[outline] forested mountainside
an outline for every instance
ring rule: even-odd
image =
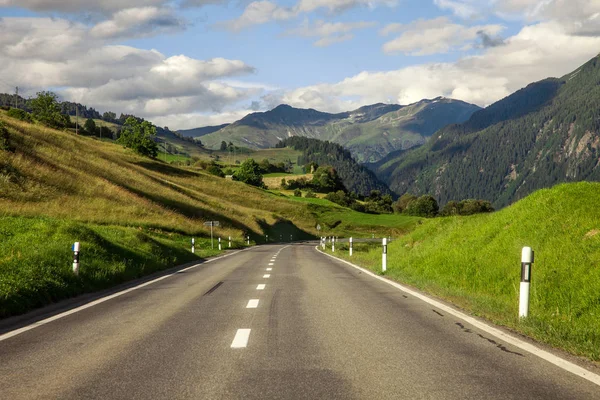
[[[315,163],[321,166],[331,166],[335,168],[345,187],[350,191],[363,196],[368,196],[372,190],[378,190],[385,194],[392,193],[387,185],[377,179],[374,173],[354,160],[350,152],[338,144],[319,140],[301,137],[293,137],[285,140],[278,144],[278,147],[290,147],[303,152],[302,156],[299,157],[298,164],[303,165],[311,163]]]
[[[600,59],[596,57],[575,71],[559,79],[547,79],[533,84],[475,114],[465,123],[446,127],[435,134],[427,144],[412,150],[393,153],[369,167],[397,193],[433,194],[441,203],[456,199],[473,198],[489,200],[497,207],[505,206],[538,189],[552,186],[557,183],[588,180],[595,181],[600,180],[599,158],[600,134]]]

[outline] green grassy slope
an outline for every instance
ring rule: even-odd
[[[428,220],[408,234],[389,245],[387,275],[446,299],[473,313],[532,336],[537,339],[598,361],[600,357],[600,211],[596,201],[600,196],[600,184],[596,183],[562,184],[551,189],[540,190],[510,207],[492,214],[467,217],[453,217]],[[520,253],[523,246],[530,246],[536,251],[532,274],[530,316],[525,322],[518,319],[518,307],[520,272]],[[381,267],[381,246],[363,247],[356,245],[353,261],[379,272]]]
[[[315,228],[328,213],[338,214],[345,211],[325,200],[315,211],[313,204],[303,203],[263,190],[213,176],[192,168],[179,168],[160,161],[143,158],[116,144],[13,120],[0,111],[0,120],[8,129],[10,146],[14,151],[0,151],[0,313],[0,318],[11,315],[67,297],[105,287],[145,274],[217,253],[208,247],[209,229],[202,224],[206,221],[217,220],[223,225],[215,231],[215,236],[232,236],[236,247],[243,246],[243,233],[249,233],[253,243],[263,243],[266,234],[271,238],[312,238],[318,234]],[[76,241],[82,242],[82,272],[77,279],[71,273],[71,244]],[[190,254],[190,241],[193,236],[198,242],[196,255]]]

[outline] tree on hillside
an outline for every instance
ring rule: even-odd
[[[318,191],[326,193],[331,192],[335,192],[339,190],[346,191],[345,187],[337,173],[337,171],[332,167],[326,166],[318,167],[316,171],[314,172],[312,181],[311,182],[312,186]]]
[[[89,118],[90,119],[87,119],[84,125],[84,129],[89,133],[93,135],[95,135],[97,129],[95,121],[93,119]]]
[[[156,158],[158,151],[158,145],[154,140],[156,133],[156,129],[149,121],[141,121],[130,116],[126,121],[117,142],[124,145],[126,147],[132,149],[140,155]]]
[[[102,119],[107,122],[115,122],[117,119],[116,113],[112,112],[106,112],[102,115]]]
[[[241,164],[237,171],[234,174],[232,179],[243,182],[247,184],[259,187],[264,187],[263,180],[259,164],[253,159],[249,158]]]
[[[398,201],[393,204],[393,208],[396,213],[402,213],[407,208],[408,204],[415,200],[417,200],[417,196],[414,195],[409,193],[406,193],[400,197]]]
[[[226,142],[224,141],[222,141],[220,147],[220,151],[226,151],[228,147]]]
[[[405,214],[414,216],[427,217],[434,217],[438,214],[439,208],[437,201],[432,196],[428,195],[424,195],[409,203],[407,207],[404,211]]]
[[[69,121],[67,117],[60,113],[61,109],[57,99],[59,99],[55,93],[47,91],[37,92],[37,97],[31,100],[29,104],[32,109],[33,116],[39,121],[45,125],[55,128],[63,128],[69,125]]]

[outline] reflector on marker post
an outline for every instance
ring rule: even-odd
[[[230,249],[232,245],[231,240],[231,236],[228,237],[229,241],[229,247]]]
[[[221,243],[221,237],[219,237],[218,240],[218,249],[221,250],[222,250]]]
[[[74,252],[73,263],[73,271],[75,275],[79,275],[79,266],[80,266],[79,262],[80,244],[79,242],[75,242],[72,248],[73,252]]]
[[[192,238],[191,240],[192,246],[191,250],[193,254],[194,252],[195,254],[195,238]]]
[[[529,304],[530,282],[531,280],[531,273],[532,265],[534,261],[534,253],[530,247],[525,247],[522,249],[521,270],[520,295],[519,304],[519,318],[525,318],[528,316]]]
[[[250,237],[248,234],[247,239],[247,245],[251,244],[250,243]]]
[[[382,243],[383,247],[382,256],[382,271],[385,272],[386,272],[387,268],[387,238],[383,238]]]
[[[353,252],[353,239],[351,236],[349,239],[349,255],[352,256]]]

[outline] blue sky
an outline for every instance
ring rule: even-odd
[[[63,99],[78,101],[104,111],[135,113],[160,125],[178,129],[230,122],[252,111],[265,110],[282,103],[336,113],[376,102],[409,103],[442,95],[485,106],[530,83],[548,76],[563,76],[600,52],[600,7],[595,0],[305,0],[274,1],[176,0],[0,0],[0,64],[0,91],[12,92],[17,85],[27,96],[46,89],[56,90]]]

